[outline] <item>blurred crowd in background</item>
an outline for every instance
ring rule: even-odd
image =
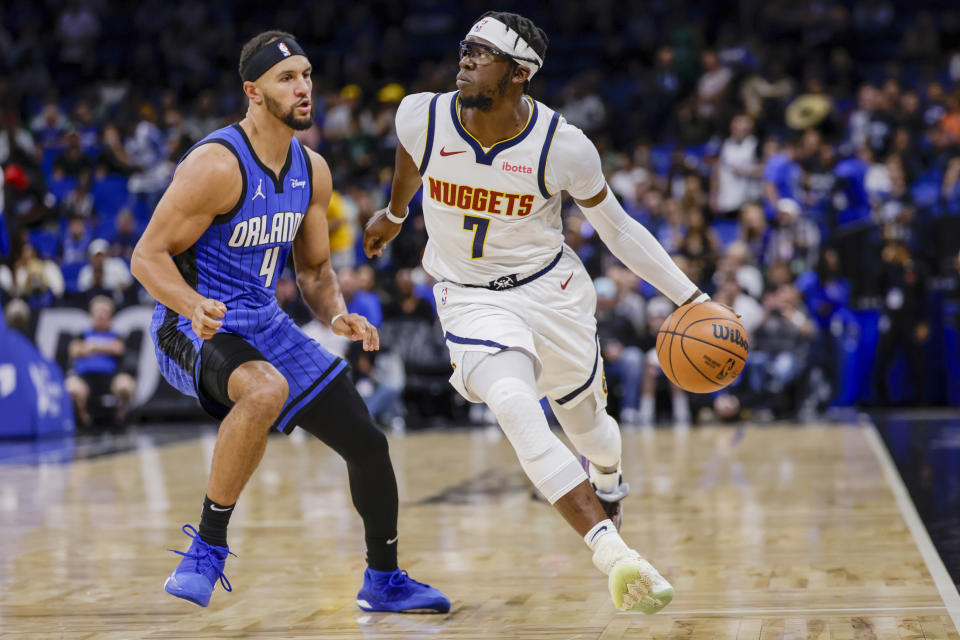
[[[629,213],[653,233],[700,288],[740,313],[752,347],[747,369],[735,386],[717,395],[688,397],[662,379],[652,349],[658,327],[674,306],[612,258],[572,201],[564,203],[564,233],[595,279],[598,321],[612,408],[624,424],[817,415],[831,406],[960,404],[960,10],[942,2],[893,3],[887,0],[744,1],[737,3],[596,0],[592,2],[500,3],[533,19],[551,38],[546,61],[530,91],[585,131],[601,151],[609,184]],[[315,125],[297,136],[327,158],[336,190],[329,209],[332,258],[351,311],[361,312],[380,328],[385,350],[375,357],[337,341],[309,317],[288,267],[276,288],[280,304],[315,336],[347,356],[373,413],[388,426],[430,419],[488,419],[481,409],[465,407],[446,382],[450,368],[427,274],[418,265],[426,236],[417,196],[402,233],[382,258],[369,262],[360,247],[364,222],[388,200],[395,147],[394,113],[404,94],[454,89],[457,43],[487,3],[453,0],[295,4],[240,1],[107,3],[100,0],[11,0],[0,8],[0,165],[3,169],[0,292],[9,324],[31,335],[40,309],[59,306],[115,308],[153,303],[128,272],[131,252],[183,153],[206,133],[241,119],[246,107],[236,67],[242,42],[266,28],[288,29],[298,37],[314,64]],[[72,346],[63,368],[74,371],[77,353]]]

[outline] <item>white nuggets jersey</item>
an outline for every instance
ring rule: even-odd
[[[429,239],[423,257],[423,268],[438,280],[466,284],[489,284],[505,276],[523,277],[543,269],[556,258],[563,244],[560,192],[565,190],[576,199],[588,199],[600,193],[605,185],[598,152],[581,130],[567,123],[558,113],[525,95],[530,117],[521,132],[486,149],[461,125],[458,92],[441,94],[421,93],[404,97],[395,116],[399,141],[418,166],[423,182],[423,210]]]

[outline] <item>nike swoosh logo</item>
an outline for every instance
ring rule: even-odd
[[[591,542],[602,532],[609,528],[605,525],[598,530],[597,530],[591,538]]]
[[[398,536],[395,536],[394,538],[387,540],[386,544],[393,544],[397,542],[398,538]]]
[[[467,152],[465,150],[449,152],[444,151],[446,149],[442,147],[440,151],[440,155],[444,157],[445,157]]]
[[[229,511],[233,509],[233,506],[228,507],[224,508],[219,508],[215,505],[211,504],[210,507],[212,510],[220,512],[224,512]]]
[[[565,290],[567,286],[572,278],[573,275],[572,272],[565,282],[561,284],[561,289]]]

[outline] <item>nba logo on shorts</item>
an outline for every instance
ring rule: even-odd
[[[445,305],[447,301],[447,295],[448,291],[447,287],[443,287],[441,293],[441,305]]]
[[[282,42],[279,42],[278,45],[279,50],[280,50],[284,57],[288,57],[292,54],[291,53],[286,44]]]

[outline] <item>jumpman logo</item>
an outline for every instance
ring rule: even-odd
[[[265,196],[262,191],[262,178],[261,178],[258,184],[257,190],[256,191],[251,201],[255,200],[258,196],[264,199],[265,201]]]

